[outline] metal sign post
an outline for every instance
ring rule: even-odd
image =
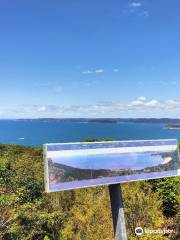
[[[123,207],[123,202],[121,188],[120,184],[115,184],[113,185],[109,185],[109,189],[111,205],[113,222],[114,232],[115,240],[127,240],[127,236],[126,229],[125,219]]]

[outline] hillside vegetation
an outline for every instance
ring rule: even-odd
[[[73,191],[68,191],[48,194],[44,193],[43,156],[42,149],[36,148],[13,145],[6,145],[0,144],[0,239],[5,240],[95,240],[113,240],[113,234],[111,214],[108,187],[102,187],[90,188]],[[176,240],[180,239],[180,178],[173,178],[124,184],[122,186],[128,234],[128,239],[132,240],[136,239],[151,240],[162,240],[171,239]],[[144,234],[140,237],[135,236],[134,229],[139,226],[149,229],[173,229],[175,234]]]

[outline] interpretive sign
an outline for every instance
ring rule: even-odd
[[[138,140],[136,141],[120,141],[98,142],[69,143],[49,144],[44,144],[45,172],[45,183],[47,192],[52,192],[94,186],[116,184],[118,183],[167,177],[176,176],[180,175],[180,163],[178,147],[176,140]]]

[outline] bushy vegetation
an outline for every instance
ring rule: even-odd
[[[113,240],[113,234],[111,214],[108,187],[102,187],[90,188],[73,191],[67,191],[59,193],[52,193],[50,194],[44,193],[43,172],[43,158],[42,149],[38,148],[26,147],[14,145],[2,145],[0,147],[0,239],[5,240],[95,240]],[[122,184],[122,188],[124,199],[124,205],[126,217],[128,234],[128,239],[132,240],[137,239],[150,240],[161,240],[172,239],[176,240],[180,239],[180,178],[170,178],[160,180]],[[151,229],[161,229],[165,228],[174,229],[177,233],[168,235],[158,234],[145,234],[140,237],[135,236],[134,229],[139,226]]]

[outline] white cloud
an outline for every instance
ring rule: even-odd
[[[91,70],[85,70],[87,71],[83,71],[82,74],[92,74],[94,72]]]
[[[135,8],[143,6],[142,5],[142,3],[138,2],[133,2],[129,4],[129,7]]]
[[[140,97],[138,98],[136,99],[138,100],[135,100],[128,104],[128,106],[132,109],[136,110],[137,109],[144,109],[144,110],[156,108],[162,109],[163,106],[167,104],[165,102],[161,102],[157,100],[153,99],[148,101],[145,97]]]
[[[144,105],[147,107],[159,107],[160,106],[158,101],[156,100],[152,100],[148,102]]]
[[[127,5],[126,9],[123,11],[124,13],[129,15],[133,15],[146,18],[150,16],[150,14],[149,12],[146,8],[144,4],[142,4],[142,2],[137,0],[135,1],[133,1]]]
[[[46,106],[41,106],[40,108],[39,106],[39,111],[42,112],[46,111]]]
[[[104,69],[97,69],[93,70],[87,70],[82,72],[82,74],[89,74],[100,73],[104,73]]]
[[[97,73],[103,73],[106,71],[103,69],[96,69],[94,70],[88,70],[82,71],[82,74],[97,74],[95,73],[99,74]],[[112,71],[116,73],[120,71],[119,70],[118,68],[114,68]]]
[[[103,73],[104,71],[104,69],[99,69],[95,70],[95,73]]]
[[[141,96],[137,98],[139,99],[138,100],[142,101],[146,101],[146,97],[142,96]]]
[[[179,101],[177,100],[167,100],[166,103],[165,107],[171,109],[176,109],[180,108],[180,99]]]
[[[154,116],[158,116],[167,117],[176,117],[180,116],[180,100],[170,99],[162,101],[155,99],[148,99],[142,96],[138,97],[138,98],[128,102],[117,101],[113,102],[101,102],[96,104],[82,105],[71,105],[67,106],[57,105],[27,105],[21,106],[11,109],[0,108],[0,118],[37,118],[41,117],[43,118],[54,117],[58,118],[69,117],[107,117],[116,116],[114,117],[126,116],[130,113],[132,117],[132,115],[137,117],[139,113],[144,117],[150,116],[150,117]]]

